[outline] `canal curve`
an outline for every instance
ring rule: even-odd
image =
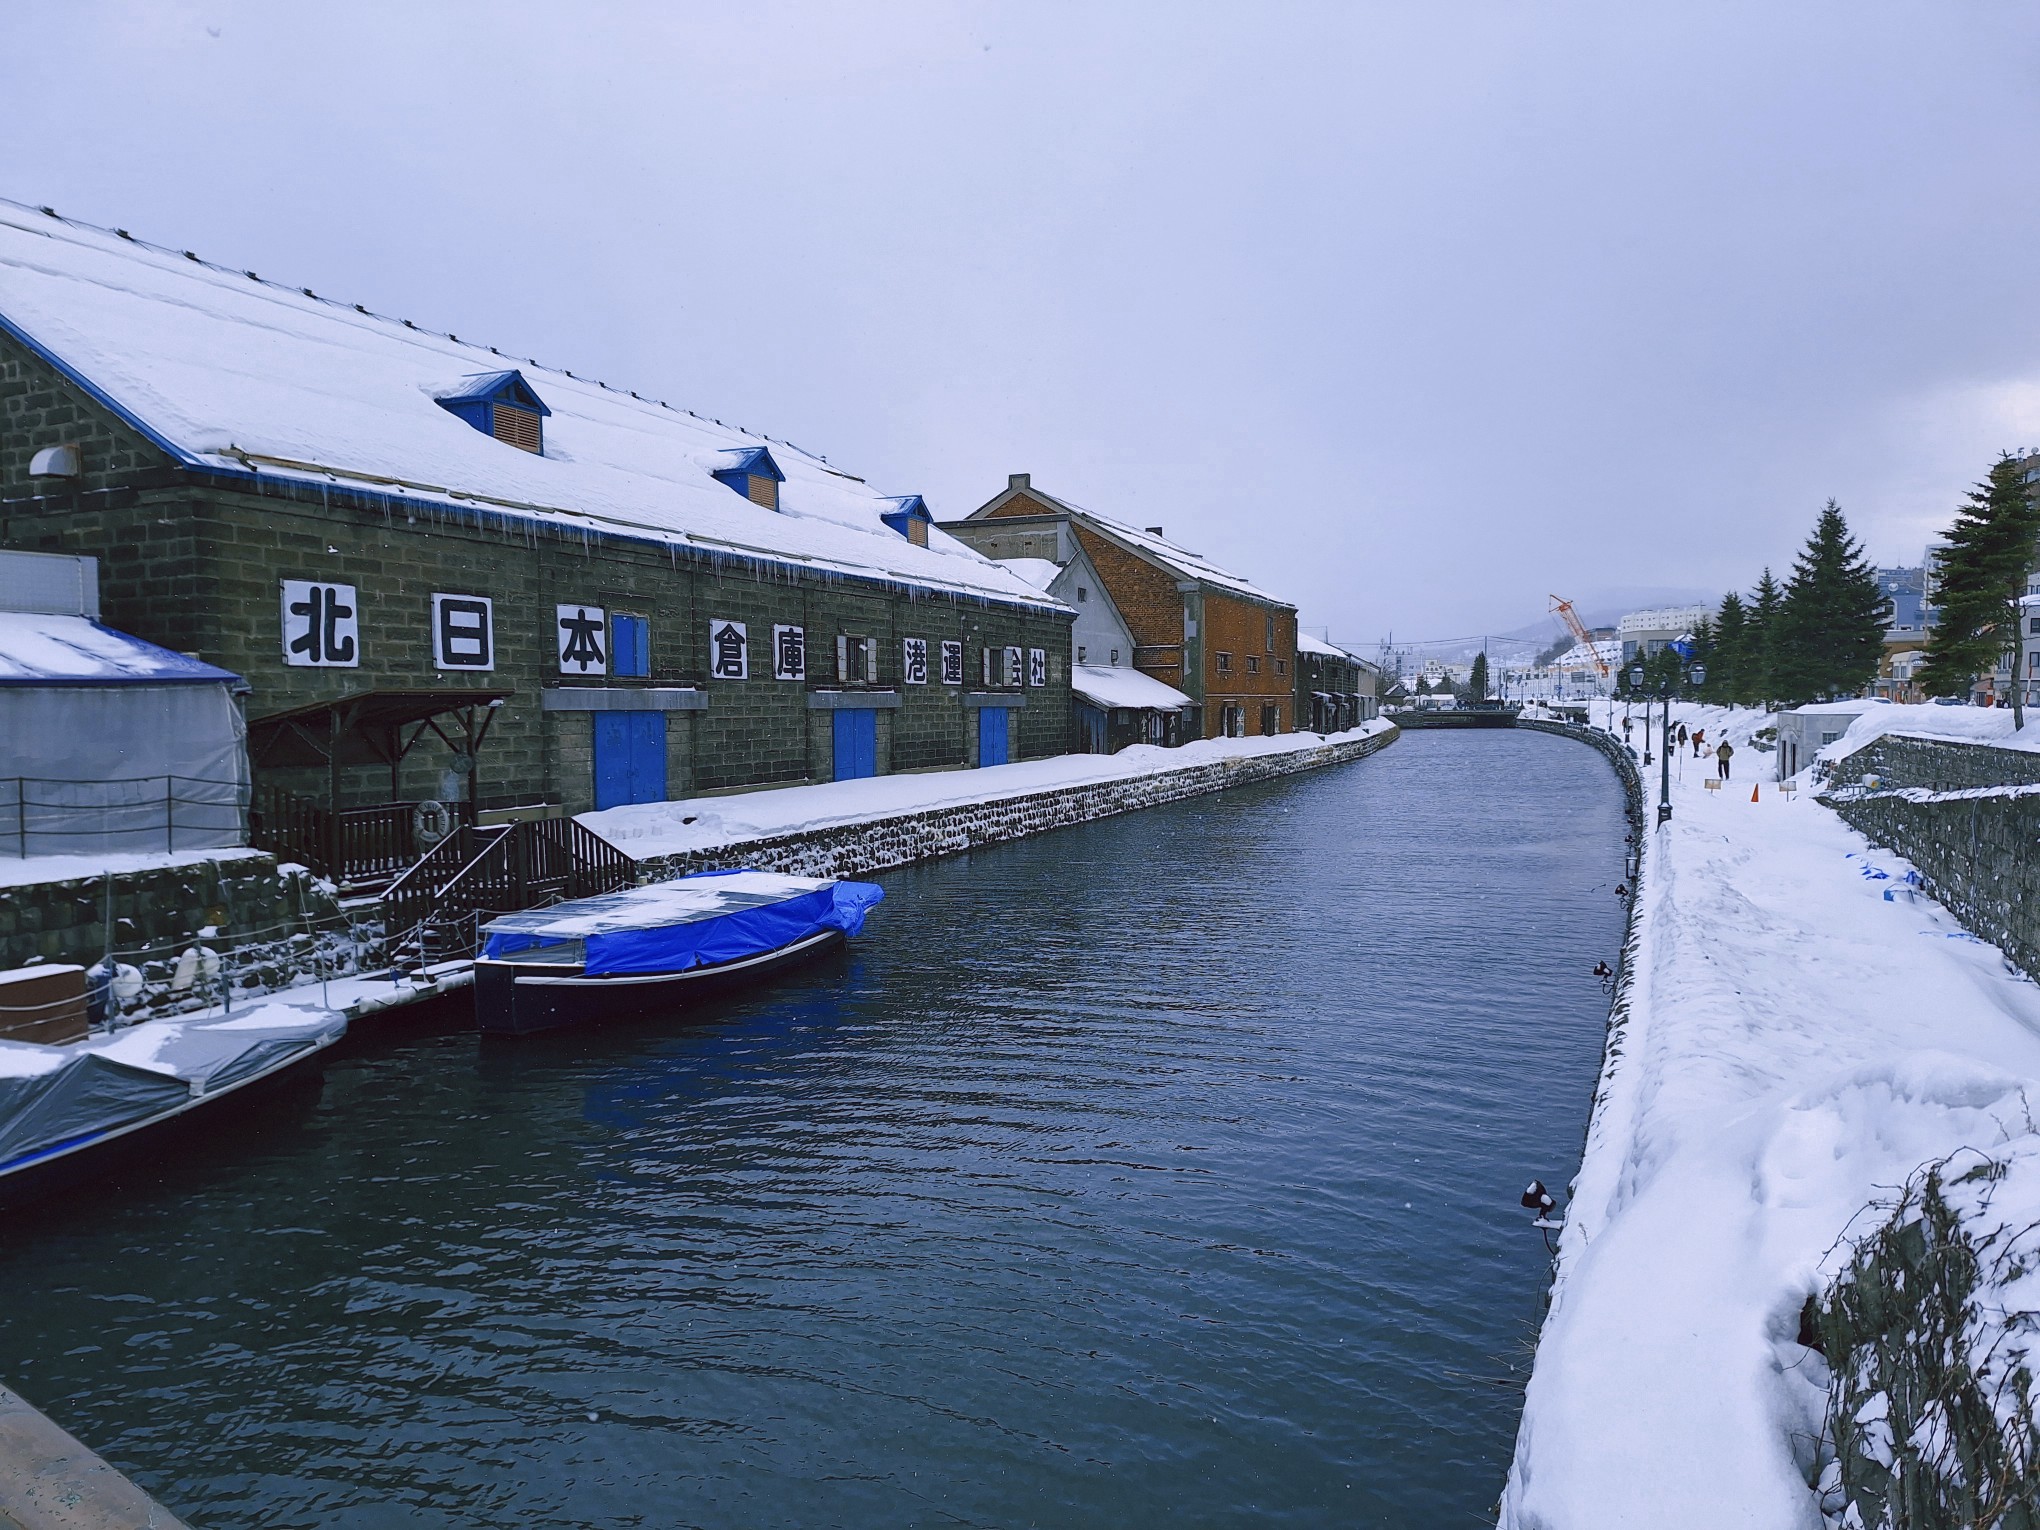
[[[1622,792],[1606,762],[1569,739],[1503,731],[1413,734],[1373,759],[1024,840],[883,877],[889,898],[845,962],[728,1006],[706,1027],[641,1026],[495,1045],[461,1029],[364,1043],[332,1063],[322,1092],[126,1182],[11,1221],[0,1249],[0,1374],[190,1521],[210,1527],[571,1526],[1473,1524],[1491,1512],[1505,1473],[1550,1263],[1516,1198],[1530,1174],[1562,1184],[1578,1163],[1607,1005],[1590,969],[1619,944]]]

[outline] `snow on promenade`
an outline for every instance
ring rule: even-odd
[[[2030,1136],[2040,1095],[2040,990],[1931,901],[1906,896],[1903,860],[1877,850],[1807,794],[1787,801],[1768,777],[1775,758],[1747,744],[1762,714],[1674,707],[1675,718],[1726,731],[1737,749],[1731,786],[1709,794],[1699,759],[1674,760],[1673,822],[1649,831],[1628,1021],[1610,1057],[1561,1239],[1560,1273],[1540,1342],[1501,1520],[1517,1530],[1685,1530],[1822,1525],[1808,1481],[1825,1402],[1825,1363],[1795,1342],[1801,1305],[1819,1282],[1823,1257],[1863,1209],[1927,1161],[1964,1145],[1986,1148]]]
[[[1075,754],[984,768],[908,773],[612,808],[579,815],[578,821],[638,860],[677,854],[783,834],[839,827],[886,817],[1157,774],[1224,761],[1312,750],[1328,742],[1353,741],[1387,731],[1392,724],[1379,719],[1327,738],[1308,733],[1195,741],[1178,748],[1133,746],[1111,755]]]

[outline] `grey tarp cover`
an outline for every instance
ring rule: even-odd
[[[62,1047],[0,1041],[0,1172],[71,1142],[142,1121],[188,1102],[196,1092],[214,1092],[338,1036],[346,1022],[332,1013],[271,1004],[243,1016],[148,1021],[113,1035]]]

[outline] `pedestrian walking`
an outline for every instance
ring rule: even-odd
[[[1622,730],[1625,743],[1629,742],[1631,734],[1632,722],[1630,716],[1625,714],[1622,720]]]
[[[1695,729],[1692,735],[1692,741],[1695,758],[1701,758],[1704,752],[1705,729]]]
[[[1678,725],[1677,734],[1677,738],[1679,745],[1683,748],[1689,740],[1688,726],[1682,723]]]
[[[1727,741],[1723,740],[1715,750],[1719,777],[1725,782],[1731,777],[1730,763],[1734,750]]]

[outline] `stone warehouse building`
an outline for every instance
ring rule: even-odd
[[[725,788],[1002,762],[1069,748],[1072,611],[936,529],[919,496],[885,496],[820,456],[625,391],[111,232],[0,202],[0,546],[96,556],[108,623],[243,676],[258,797],[271,812],[367,810],[437,798],[469,816],[520,808],[566,812]]]
[[[990,557],[1005,560],[1045,560],[1066,569],[1075,563],[1095,571],[1099,588],[1080,590],[1076,607],[1079,663],[1098,664],[1103,657],[1088,650],[1123,628],[1133,639],[1129,665],[1188,696],[1183,733],[1188,738],[1295,732],[1297,609],[1166,539],[1158,526],[1137,530],[1046,494],[1024,473],[1011,475],[1006,489],[961,521],[942,523],[941,529]],[[1088,615],[1093,599],[1110,604],[1109,620]]]

